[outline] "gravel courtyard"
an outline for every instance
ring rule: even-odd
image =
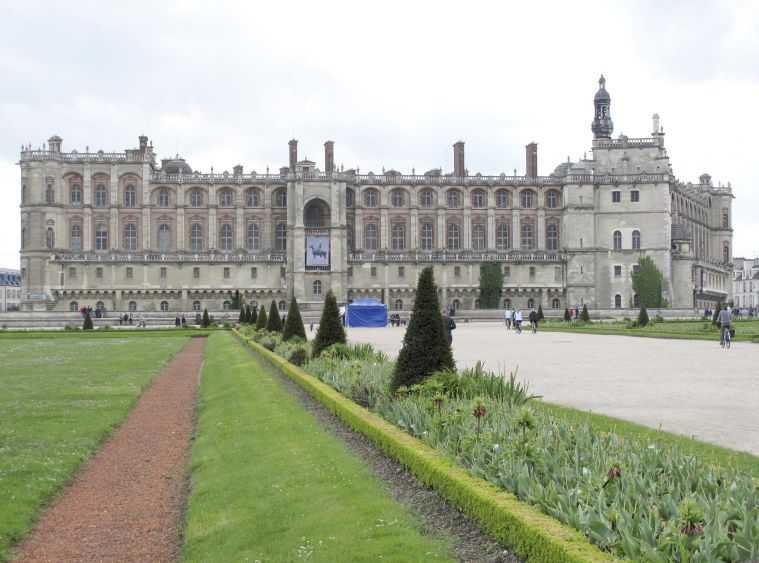
[[[518,369],[518,379],[527,381],[531,392],[542,395],[546,401],[616,417],[686,436],[759,455],[759,344],[733,343],[731,350],[723,350],[717,342],[544,332],[533,335],[526,331],[519,335],[496,323],[459,323],[454,333],[453,351],[458,367],[472,366],[481,359],[488,370],[509,372]],[[397,356],[406,327],[389,327],[383,328],[348,328],[349,342],[369,342],[392,357]]]

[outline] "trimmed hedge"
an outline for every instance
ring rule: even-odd
[[[339,417],[354,430],[366,436],[383,451],[407,467],[426,485],[431,486],[452,505],[465,512],[485,530],[501,542],[529,560],[559,562],[597,562],[614,561],[613,557],[590,544],[582,534],[563,525],[489,482],[474,477],[440,453],[385,420],[354,403],[329,386],[303,371],[278,355],[234,331],[239,337],[264,358],[301,386],[331,412]]]

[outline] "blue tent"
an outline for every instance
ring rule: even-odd
[[[352,327],[383,327],[387,326],[387,306],[376,299],[370,298],[359,299],[348,305],[346,311],[346,325]]]

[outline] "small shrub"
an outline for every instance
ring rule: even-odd
[[[89,310],[85,311],[85,315],[83,323],[83,330],[93,330],[94,326],[93,327],[93,323]]]
[[[283,340],[287,341],[293,338],[301,338],[306,341],[306,335],[296,298],[293,294],[289,307],[286,321],[283,332]]]
[[[722,305],[720,301],[718,301],[716,306],[712,317],[711,322],[712,325],[719,326],[717,322],[717,320],[722,308]]]
[[[568,308],[565,308],[563,317],[564,321],[568,321],[567,322],[571,321],[571,317]]]
[[[317,358],[325,349],[333,344],[338,343],[345,344],[347,339],[344,328],[341,322],[339,310],[335,296],[330,289],[325,298],[325,302],[318,329],[312,347],[312,357]]]
[[[74,331],[79,330],[78,327],[75,326],[71,324],[67,324],[64,328],[65,331]]]
[[[205,328],[209,327],[210,323],[209,315],[206,307],[204,309],[201,322],[201,328]]]
[[[262,304],[259,313],[258,311],[257,317],[255,322],[255,326],[257,330],[265,330],[267,326],[267,318],[265,308]]]
[[[247,323],[251,325],[256,325],[258,315],[257,308],[255,305],[252,308],[249,304],[247,307],[246,319],[247,317]]]
[[[538,321],[542,321],[545,319],[544,314],[542,309],[542,305],[539,305],[537,312],[537,319]]]
[[[583,304],[582,313],[581,311],[580,320],[587,323],[589,323],[590,322],[590,318],[586,304]]]
[[[649,323],[649,319],[646,308],[644,305],[642,305],[637,320],[637,326],[641,327],[645,327]]]
[[[654,319],[655,322],[660,323],[664,322],[664,319],[662,315],[658,314],[657,314]]]
[[[268,331],[273,332],[282,333],[283,327],[280,314],[275,300],[272,300],[267,321],[266,327]]]
[[[289,359],[290,362],[297,366],[301,366],[305,365],[308,357],[308,351],[304,348],[297,348],[291,355]]]

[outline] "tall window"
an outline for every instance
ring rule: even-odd
[[[287,250],[287,225],[284,223],[278,223],[275,228],[275,244],[276,250],[281,251]]]
[[[260,196],[259,191],[255,188],[249,188],[245,193],[245,203],[246,207],[260,207]]]
[[[101,184],[97,184],[95,190],[95,206],[99,207],[103,207],[107,205],[107,191],[105,185]]]
[[[429,190],[423,190],[420,195],[420,206],[422,207],[429,208],[433,206],[433,193]]]
[[[134,185],[130,184],[126,184],[124,192],[124,207],[134,207],[136,204],[136,193]]]
[[[614,307],[617,308],[621,308],[622,306],[622,299],[620,294],[616,294],[614,298]]]
[[[171,248],[171,230],[169,225],[165,224],[161,224],[159,227],[158,240],[159,238],[159,251],[169,251]]]
[[[460,229],[459,225],[455,224],[449,224],[447,232],[447,248],[452,250],[456,250],[460,248]]]
[[[55,234],[53,229],[51,228],[47,228],[46,233],[46,248],[49,249],[53,249],[55,246]]]
[[[55,203],[55,198],[54,189],[52,184],[47,184],[47,186],[45,192],[45,201],[47,204],[51,204]]]
[[[532,225],[528,224],[523,224],[521,228],[521,249],[526,251],[533,250],[533,229]]]
[[[137,248],[137,229],[135,225],[130,223],[124,226],[124,232],[123,241],[124,249],[130,251],[135,251]]]
[[[478,225],[474,225],[472,232],[472,248],[475,250],[483,250],[485,247],[485,227],[482,225],[476,224]]]
[[[108,249],[108,229],[107,225],[103,224],[97,224],[95,232],[95,249],[102,251]]]
[[[319,280],[315,280],[313,283],[313,291],[314,295],[321,295],[322,293],[322,282]]]
[[[552,308],[555,309],[559,309],[560,307],[560,301],[558,298],[554,298],[553,300],[552,298]]]
[[[355,203],[355,193],[353,189],[348,188],[346,191],[346,206],[349,207],[354,207]]]
[[[616,250],[621,250],[622,248],[622,236],[620,231],[614,231],[613,234],[613,249]]]
[[[405,247],[405,236],[406,230],[404,225],[399,224],[392,227],[392,246],[393,250],[403,250]]]
[[[167,301],[162,301],[160,304],[160,310],[163,311],[168,311],[169,309],[169,305]]]
[[[82,251],[82,229],[80,225],[73,225],[70,230],[71,246],[71,251]]]
[[[394,303],[394,310],[400,311],[398,310],[403,310],[403,301],[400,299],[396,299]]]
[[[367,207],[376,207],[378,204],[378,194],[377,190],[373,189],[367,189],[364,194],[364,205]]]
[[[404,194],[402,190],[394,190],[392,193],[391,202],[393,207],[403,207],[405,204],[405,199]]]
[[[636,250],[640,250],[641,246],[641,235],[639,230],[634,230],[632,233],[632,249]]]
[[[223,190],[219,192],[219,205],[222,207],[231,207],[233,198],[231,190]]]
[[[547,250],[552,250],[554,251],[558,249],[558,229],[557,225],[553,224],[549,224],[547,228],[547,233],[546,244]]]
[[[368,224],[365,226],[364,239],[365,237],[364,245],[366,250],[378,250],[378,239],[377,226],[374,224]]]
[[[426,223],[421,225],[420,236],[421,250],[432,250],[433,246],[433,229],[432,225]]]
[[[346,231],[347,247],[349,252],[353,252],[355,248],[354,241],[354,229],[352,224],[348,223],[346,226]]]
[[[220,249],[223,251],[229,251],[233,249],[233,231],[231,225],[227,224],[222,224],[220,231]]]
[[[275,194],[275,207],[287,207],[287,194],[285,189],[279,189]]]
[[[546,195],[546,207],[552,209],[558,208],[558,203],[559,199],[557,191],[549,191]]]
[[[191,191],[190,196],[190,205],[193,207],[199,207],[203,205],[203,190],[196,188]]]
[[[520,193],[521,206],[524,208],[532,208],[534,205],[534,201],[533,192],[527,190]]]
[[[169,191],[166,189],[161,189],[159,192],[158,203],[160,207],[168,207],[170,204],[170,200]]]
[[[723,208],[722,211],[722,224],[723,228],[729,228],[729,209],[727,208]]]
[[[498,190],[495,195],[496,199],[496,207],[500,208],[504,208],[508,207],[508,194],[507,190]]]
[[[461,194],[456,190],[450,190],[447,195],[448,203],[448,207],[453,208],[461,208]]]
[[[81,185],[77,184],[72,184],[70,190],[70,205],[81,205],[82,201],[82,196]]]
[[[497,227],[496,234],[496,245],[498,250],[503,251],[508,250],[509,246],[509,230],[508,226],[502,224]]]
[[[191,249],[192,250],[198,251],[203,250],[203,228],[200,224],[196,224],[191,227],[190,237]]]
[[[725,263],[729,263],[730,261],[730,250],[729,243],[724,241],[723,246],[723,262]]]
[[[475,190],[471,196],[472,208],[483,208],[485,205],[485,193],[481,190]]]
[[[260,249],[260,226],[256,223],[251,223],[247,225],[246,242],[246,246],[247,250],[255,251]]]

